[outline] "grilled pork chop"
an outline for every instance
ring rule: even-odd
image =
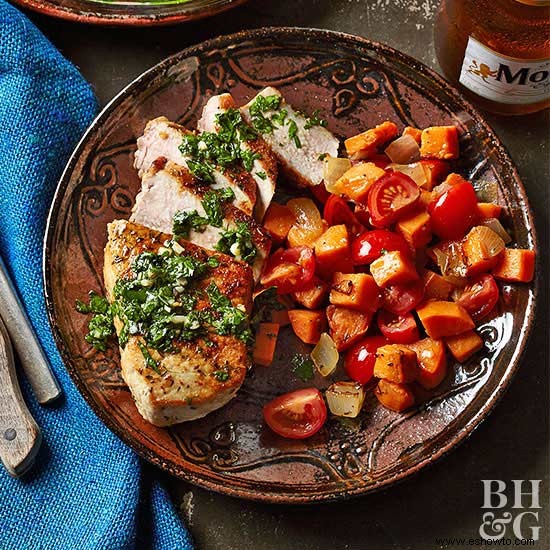
[[[257,185],[257,200],[254,212],[255,218],[261,222],[275,192],[277,176],[277,161],[275,156],[263,139],[259,138],[239,143],[242,148],[256,154],[259,158],[254,160],[251,173]],[[197,125],[198,131],[216,132],[220,130],[216,117],[225,113],[231,109],[235,109],[236,105],[232,96],[228,93],[211,97],[203,108],[202,116]]]
[[[201,184],[184,168],[163,158],[158,158],[142,177],[142,189],[137,196],[130,220],[165,233],[172,233],[174,215],[179,211],[188,212],[195,210],[202,217],[207,216],[201,201],[210,188]],[[264,264],[270,249],[270,239],[258,223],[250,216],[228,203],[222,205],[223,215],[223,227],[204,226],[204,231],[190,230],[187,240],[209,250],[214,250],[225,230],[235,230],[238,224],[245,224],[252,238],[252,243],[256,250],[256,254],[251,264],[255,281],[259,279]],[[238,250],[231,254],[241,260]]]
[[[191,133],[182,126],[172,122],[164,117],[159,117],[148,122],[145,128],[144,133],[137,141],[137,149],[135,154],[134,165],[140,177],[146,172],[157,158],[163,157],[186,168],[191,158],[183,154],[179,148],[185,135]],[[234,205],[248,214],[252,214],[256,201],[256,184],[250,173],[243,169],[227,170],[222,171],[214,169],[213,174],[214,182],[211,187],[216,189],[230,187],[235,195]]]
[[[245,344],[235,336],[224,336],[210,333],[207,341],[200,339],[190,342],[174,342],[174,351],[161,354],[150,348],[146,351],[157,364],[156,370],[150,367],[144,355],[144,338],[138,335],[130,335],[127,344],[121,350],[121,363],[122,375],[132,394],[141,415],[156,426],[166,426],[203,417],[212,411],[225,405],[236,393],[243,381],[250,362]],[[132,276],[131,267],[133,259],[143,252],[157,253],[163,244],[170,236],[124,220],[116,220],[108,225],[108,241],[105,249],[104,278],[108,301],[114,301],[113,290],[118,279],[124,279]],[[204,289],[213,281],[230,300],[232,305],[250,313],[252,296],[252,276],[249,266],[222,254],[214,254],[188,242],[181,241],[182,254],[189,255],[204,262],[210,257],[216,257],[220,264],[211,270],[205,278],[198,281],[199,288]],[[204,298],[196,304],[197,311],[209,306],[208,300]],[[120,337],[122,322],[115,318],[115,326]],[[218,376],[220,372],[225,373],[223,377]]]
[[[308,127],[308,118],[294,110],[290,105],[286,103],[280,92],[275,88],[267,87],[248,103],[240,109],[243,117],[250,125],[254,126],[253,121],[254,116],[250,109],[259,96],[267,97],[276,96],[281,98],[278,109],[263,112],[262,116],[269,120],[273,115],[277,116],[286,111],[283,124],[273,124],[273,131],[263,133],[262,137],[275,154],[281,165],[281,169],[292,181],[302,186],[316,186],[322,182],[324,166],[322,159],[323,155],[330,155],[336,157],[338,153],[339,141],[331,132],[319,125]],[[296,135],[294,137],[291,124],[295,126]]]

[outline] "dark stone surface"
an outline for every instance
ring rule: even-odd
[[[217,495],[172,479],[168,482],[182,515],[187,521],[200,549],[316,549],[414,549],[445,548],[435,539],[446,537],[477,538],[483,512],[481,479],[543,479],[543,492],[539,523],[542,527],[537,548],[550,548],[548,512],[548,264],[548,113],[508,119],[488,116],[489,121],[508,148],[518,167],[532,204],[539,235],[541,255],[540,276],[542,290],[535,330],[519,373],[502,401],[468,441],[446,458],[409,480],[385,492],[345,502],[307,507],[275,506],[248,502]],[[29,15],[62,52],[81,69],[85,77],[91,82],[102,105],[141,72],[170,54],[208,38],[244,29],[270,25],[288,25],[326,28],[353,33],[389,44],[437,68],[432,41],[432,22],[437,0],[295,0],[289,3],[272,0],[252,0],[248,5],[206,21],[166,28],[140,29],[110,29],[65,23],[34,14]]]

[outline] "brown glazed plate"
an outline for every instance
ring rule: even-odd
[[[534,285],[504,285],[498,311],[480,327],[486,348],[465,364],[451,365],[446,381],[413,409],[401,415],[380,407],[371,391],[359,419],[344,422],[332,417],[317,435],[305,441],[286,440],[275,435],[262,422],[262,405],[279,394],[308,385],[295,378],[288,364],[292,353],[307,351],[285,327],[273,366],[253,368],[236,397],[225,407],[199,420],[167,429],[156,428],[141,418],[119,373],[119,351],[114,345],[105,353],[95,351],[84,341],[87,319],[74,310],[75,299],[84,297],[89,289],[102,293],[102,267],[107,223],[116,218],[128,218],[140,184],[132,163],[137,140],[147,121],[162,114],[193,129],[207,98],[228,90],[242,104],[266,86],[276,86],[293,106],[310,113],[319,108],[330,129],[341,138],[353,135],[387,119],[420,128],[436,124],[456,124],[460,129],[462,158],[457,170],[473,181],[497,181],[500,204],[506,208],[505,223],[518,247],[536,249],[536,237],[525,191],[509,155],[480,115],[444,80],[417,61],[389,47],[349,35],[325,31],[291,28],[274,28],[248,31],[199,44],[161,62],[122,91],[100,114],[77,147],[62,176],[52,208],[45,243],[45,284],[50,320],[57,344],[72,378],[91,407],[112,431],[143,457],[172,474],[203,487],[239,497],[276,502],[311,502],[338,499],[374,491],[403,479],[440,458],[471,434],[500,398],[518,367],[533,321],[536,292]],[[324,389],[332,382],[317,376],[312,384]]]
[[[52,16],[83,23],[119,26],[144,26],[165,25],[200,19],[212,16],[242,4],[248,0],[14,0],[14,2],[24,7]]]

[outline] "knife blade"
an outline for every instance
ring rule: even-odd
[[[10,475],[14,477],[21,477],[33,464],[42,440],[40,429],[25,404],[16,375],[13,351],[7,329],[0,317],[0,460]]]
[[[0,314],[6,326],[14,348],[17,353],[21,366],[30,384],[37,401],[41,404],[46,404],[56,399],[61,394],[61,390],[52,372],[48,361],[42,349],[9,275],[3,260],[0,255]]]

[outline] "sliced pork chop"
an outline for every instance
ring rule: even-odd
[[[174,342],[175,351],[161,355],[155,350],[149,348],[148,352],[157,363],[157,369],[153,370],[144,358],[143,352],[144,340],[140,335],[131,335],[125,347],[121,349],[121,363],[122,375],[132,394],[140,414],[155,426],[167,426],[199,418],[223,406],[234,396],[244,380],[250,361],[246,345],[236,337],[209,334],[209,343],[202,339],[191,342]],[[131,277],[131,265],[134,258],[142,252],[157,253],[159,249],[170,236],[124,220],[116,220],[108,225],[108,241],[105,249],[104,278],[108,300],[113,301],[113,290],[117,279]],[[252,275],[249,267],[222,254],[214,254],[185,241],[180,241],[183,253],[204,261],[213,255],[219,260],[219,266],[211,270],[210,274],[198,283],[202,289],[213,281],[222,293],[229,298],[233,306],[241,308],[250,314],[252,289]],[[197,310],[209,306],[206,298],[203,303],[197,303]],[[120,320],[114,319],[118,334],[122,328]],[[216,374],[221,371],[228,374],[226,378]]]
[[[260,157],[254,161],[251,173],[257,185],[257,200],[254,212],[255,217],[260,223],[274,195],[278,173],[277,166],[277,160],[274,154],[261,137],[247,141],[241,141],[240,145],[244,150],[249,150]],[[216,117],[232,109],[236,109],[236,105],[231,94],[226,93],[214,96],[208,100],[203,109],[202,115],[197,125],[197,129],[202,132],[216,132],[220,130]]]
[[[190,158],[182,153],[179,148],[185,135],[190,133],[185,127],[169,121],[166,117],[159,117],[148,122],[145,128],[144,133],[137,141],[137,149],[135,154],[134,165],[140,177],[146,172],[157,158],[164,157],[173,162],[187,168]],[[243,169],[237,170],[218,170],[214,170],[213,174],[214,182],[211,186],[216,189],[230,187],[235,195],[234,205],[248,214],[252,214],[256,201],[256,184],[251,175]]]
[[[338,155],[339,141],[332,133],[322,126],[317,125],[306,128],[308,121],[307,117],[296,111],[293,107],[286,103],[280,92],[275,88],[267,87],[246,105],[240,109],[243,117],[251,126],[256,127],[250,109],[259,96],[267,97],[274,96],[280,97],[280,103],[277,109],[263,112],[262,116],[269,120],[274,116],[279,117],[282,111],[287,111],[282,124],[273,122],[273,132],[262,132],[262,137],[275,154],[281,166],[281,170],[292,180],[300,186],[315,186],[320,184],[323,179],[323,156],[328,155],[336,157]],[[296,134],[294,138],[292,128],[295,123]]]
[[[142,189],[137,196],[131,217],[132,221],[165,233],[172,233],[173,218],[177,211],[189,212],[196,210],[199,215],[205,217],[206,213],[201,201],[210,189],[196,181],[192,175],[184,168],[163,158],[158,158],[142,177]],[[271,243],[266,233],[254,219],[231,204],[226,203],[222,206],[224,219],[222,227],[205,226],[204,231],[191,230],[187,238],[190,242],[214,251],[224,231],[235,229],[238,223],[244,223],[250,231],[252,242],[256,250],[256,255],[251,264],[255,281],[259,280],[262,269],[269,252]],[[232,254],[239,260],[239,250]]]

